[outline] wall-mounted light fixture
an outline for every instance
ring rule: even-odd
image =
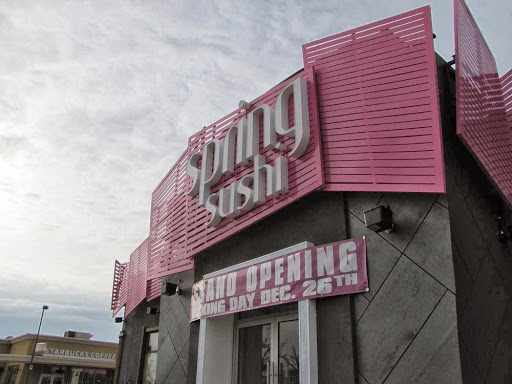
[[[124,321],[123,317],[115,317],[115,323],[122,323]]]
[[[162,295],[171,296],[177,293],[178,287],[178,285],[174,283],[167,282],[163,282],[161,288],[161,293]]]
[[[384,231],[388,233],[392,232],[395,226],[393,220],[393,213],[388,205],[387,207],[381,205],[363,212],[365,222],[365,226],[369,229],[377,233]]]
[[[183,280],[179,279],[177,285],[176,283],[166,282],[162,283],[161,288],[161,294],[166,296],[179,295],[181,294],[181,285],[182,281]]]
[[[159,310],[157,308],[151,307],[147,307],[147,315],[155,315],[159,314]]]
[[[241,100],[239,103],[239,108],[246,109],[244,110],[249,110],[251,106],[250,102],[244,101],[246,100]]]
[[[499,233],[498,235],[500,243],[505,243],[510,240],[512,240],[512,226],[508,226],[507,228],[505,223],[504,225],[503,219],[500,215],[498,218]]]

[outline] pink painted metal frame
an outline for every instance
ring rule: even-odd
[[[512,130],[512,68],[505,75],[501,77],[500,81],[501,85],[505,108],[510,129]]]
[[[499,78],[495,59],[471,13],[463,0],[454,0],[455,16],[456,79],[456,96],[457,132],[459,136],[508,203],[512,206],[512,135],[503,96],[504,90],[510,107],[510,72],[501,79]]]
[[[444,165],[437,81],[437,73],[429,6],[418,9],[306,44],[302,48],[305,68],[314,67],[317,80],[320,118],[324,155],[326,191],[426,192],[445,193]]]
[[[186,258],[187,240],[187,225],[188,220],[187,209],[189,197],[185,195],[188,185],[185,172],[188,150],[185,151],[154,191],[152,198],[150,232],[149,240],[150,248],[148,259],[148,282],[147,286],[148,300],[158,297],[160,293],[160,270],[171,270],[176,273],[194,268],[193,259]]]
[[[126,316],[141,303],[146,297],[147,293],[146,289],[147,285],[147,265],[149,246],[147,237],[131,255],[128,272],[128,289],[125,312]]]
[[[113,313],[113,317],[119,312],[126,303],[128,287],[128,263],[121,263],[117,260],[115,260],[113,285],[112,294],[111,309]]]

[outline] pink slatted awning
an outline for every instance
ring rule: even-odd
[[[117,260],[115,260],[114,275],[112,295],[111,308],[114,317],[122,308],[126,304],[128,287],[128,263],[121,263]]]
[[[148,302],[160,296],[161,292],[161,278],[152,278],[147,281],[147,300]]]
[[[187,223],[189,219],[188,208],[191,199],[185,193],[188,187],[186,173],[186,166],[188,150],[186,150],[153,192],[152,201],[150,231],[150,248],[148,266],[148,278],[151,283],[147,286],[151,293],[150,299],[159,295],[159,285],[152,280],[167,275],[169,270],[175,273],[193,268],[193,261],[187,256],[187,244],[188,240]]]
[[[500,81],[503,95],[505,108],[507,114],[507,118],[509,125],[509,127],[512,131],[512,69],[505,74],[505,75],[501,77]]]
[[[454,0],[455,12],[456,81],[456,88],[457,132],[459,136],[507,201],[512,205],[512,137],[505,107],[502,90],[502,81],[499,77],[494,57],[467,6],[463,0]],[[506,75],[503,80],[505,87],[509,87]]]
[[[148,239],[145,239],[131,255],[130,258],[128,274],[128,291],[125,312],[125,316],[129,314],[132,310],[146,298],[148,253],[149,249],[148,243]]]
[[[429,6],[415,10],[303,45],[303,59],[306,68],[314,67],[317,82],[320,119],[323,146],[326,190],[339,191],[441,192],[445,192],[445,185],[441,131],[437,86],[437,77],[430,10]]]

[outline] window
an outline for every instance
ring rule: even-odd
[[[107,370],[103,369],[89,369],[87,368],[82,370],[79,377],[78,383],[81,384],[106,384]]]
[[[19,366],[10,366],[9,368],[8,366],[7,377],[7,378],[5,382],[7,384],[13,384],[17,381],[16,380],[19,370]]]
[[[146,333],[145,342],[145,346],[144,350],[145,354],[144,359],[144,366],[143,371],[142,384],[154,384],[156,381],[156,367],[157,363],[158,343],[158,336],[159,334],[157,330],[156,332],[152,332]]]
[[[236,384],[299,384],[299,324],[297,315],[291,315],[250,321],[240,321],[237,325],[237,349],[235,365],[237,369],[236,378]]]

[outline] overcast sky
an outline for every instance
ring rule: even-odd
[[[49,304],[41,333],[60,335],[67,329],[92,332],[95,339],[116,340],[121,326],[114,324],[109,310],[114,260],[127,261],[131,252],[148,236],[151,193],[185,148],[188,136],[237,108],[240,99],[253,99],[303,66],[301,48],[304,43],[425,5],[424,1],[404,0],[264,1],[137,1],[115,0],[81,1],[0,1],[0,337],[36,332],[42,304]],[[467,1],[497,60],[501,75],[512,67],[511,35],[512,6],[510,0]],[[453,13],[451,0],[431,0],[436,50],[448,61],[453,54]]]

